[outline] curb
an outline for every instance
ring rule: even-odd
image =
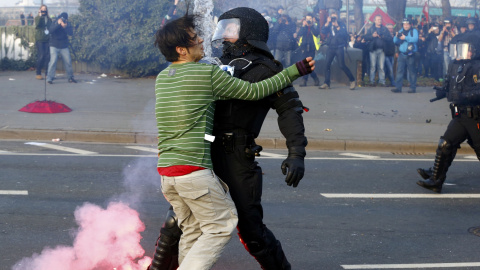
[[[17,129],[0,129],[0,139],[9,140],[35,140],[50,141],[57,138],[63,141],[91,142],[114,143],[157,144],[157,135],[133,132],[94,131],[62,130],[39,130]],[[437,143],[398,142],[376,141],[338,140],[309,139],[308,142],[307,150],[342,151],[358,151],[381,152],[390,152],[394,154],[413,155],[422,155],[428,153],[434,153],[437,147]],[[286,142],[284,138],[257,138],[256,143],[267,149],[286,149]],[[459,154],[475,154],[473,150],[465,143],[458,151]]]

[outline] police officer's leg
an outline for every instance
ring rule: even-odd
[[[171,205],[168,211],[166,219],[162,227],[156,244],[156,248],[151,265],[146,270],[173,270],[178,268],[178,262],[179,242],[182,232],[179,228],[177,218],[173,210]]]
[[[262,188],[262,173],[261,169],[254,160],[254,156],[248,156],[245,151],[246,145],[235,145],[232,151],[226,150],[222,144],[221,140],[216,140],[212,145],[212,160],[215,172],[229,187],[231,196],[236,206],[239,218],[237,228],[242,242],[247,250],[259,263],[263,269],[291,269],[290,265],[286,258],[279,242],[268,228],[263,223],[263,209],[261,204]]]
[[[464,126],[458,118],[454,118],[449,124],[445,133],[440,139],[437,149],[431,177],[427,179],[418,181],[417,184],[423,187],[431,190],[435,192],[440,193],[442,189],[443,184],[446,178],[446,174],[453,160],[455,154],[453,153],[457,148],[467,137],[468,133]]]

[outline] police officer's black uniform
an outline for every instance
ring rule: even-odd
[[[236,206],[239,219],[238,225],[239,235],[247,250],[259,263],[264,270],[292,269],[285,256],[280,243],[273,234],[263,223],[263,209],[261,204],[262,188],[262,171],[255,159],[262,148],[253,141],[259,134],[262,125],[269,110],[273,108],[278,114],[279,127],[287,142],[288,156],[281,166],[283,174],[287,174],[286,180],[287,184],[296,187],[304,175],[304,159],[307,142],[304,132],[302,112],[307,109],[303,106],[295,89],[291,86],[260,101],[229,100],[216,102],[214,125],[215,140],[212,144],[212,160],[215,172],[229,187],[230,194]],[[282,64],[274,59],[265,43],[268,38],[268,25],[261,14],[251,8],[235,8],[219,16],[219,21],[231,18],[239,18],[241,22],[240,39],[234,43],[224,42],[221,62],[234,67],[234,76],[250,82],[258,82],[274,75],[283,69]],[[170,210],[166,221],[162,228],[153,262],[149,269],[175,269],[175,262],[178,246],[178,240],[181,233],[175,225],[175,216]]]
[[[417,170],[424,179],[417,182],[417,184],[423,187],[434,191],[440,193],[445,180],[447,171],[452,162],[461,143],[466,140],[473,149],[480,161],[480,55],[479,36],[474,33],[469,34],[464,34],[456,40],[457,53],[461,47],[468,49],[472,56],[465,57],[457,55],[457,60],[455,60],[449,65],[448,74],[443,88],[436,91],[437,98],[441,98],[446,97],[451,102],[450,107],[452,114],[452,119],[447,128],[444,135],[440,139],[436,153],[434,165],[431,169],[419,169]]]

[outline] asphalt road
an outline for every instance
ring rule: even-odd
[[[418,179],[415,168],[432,166],[433,155],[413,156],[383,153],[309,152],[306,162],[307,169],[305,177],[296,189],[286,186],[279,168],[286,152],[266,149],[258,160],[264,171],[264,221],[281,242],[293,269],[480,269],[478,253],[480,246],[480,223],[478,205],[480,201],[480,167],[475,157],[458,155],[450,170],[443,194],[438,195],[418,187],[415,183]],[[161,193],[155,168],[156,158],[153,145],[101,144],[50,142],[0,141],[0,269],[9,269],[22,258],[29,258],[44,251],[46,247],[73,246],[77,226],[74,216],[75,210],[87,202],[104,208],[112,201],[125,201],[138,211],[141,220],[146,226],[140,243],[148,257],[152,255],[159,227],[163,221],[168,205]],[[242,270],[259,268],[255,261],[246,253],[235,234],[214,269]]]

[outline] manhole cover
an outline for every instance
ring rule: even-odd
[[[480,227],[472,227],[468,229],[468,232],[474,234],[472,235],[479,236],[480,238]]]

